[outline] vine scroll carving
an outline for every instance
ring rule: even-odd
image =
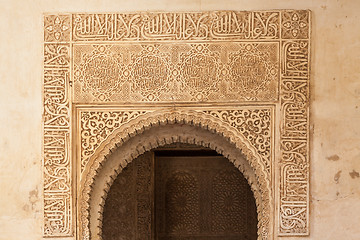
[[[86,177],[88,164],[112,134],[122,127],[131,123],[144,116],[167,109],[173,114],[185,112],[190,109],[221,122],[246,139],[260,158],[263,173],[270,179],[269,191],[272,204],[270,208],[279,210],[270,216],[268,223],[278,230],[272,235],[263,234],[267,240],[277,235],[297,236],[309,234],[309,86],[310,64],[310,10],[276,10],[266,11],[157,12],[117,13],[102,13],[44,14],[43,100],[44,108],[43,116],[44,216],[44,237],[65,237],[80,236],[77,231],[82,218],[75,218],[81,203],[75,201],[80,194],[75,186]]]

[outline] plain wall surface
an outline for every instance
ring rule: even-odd
[[[79,1],[61,0],[6,1],[0,0],[0,134],[0,240],[42,240],[42,210],[43,204],[42,191],[42,96],[43,24],[43,12],[104,12],[155,11],[248,10],[295,9],[308,9],[312,10],[311,97],[311,190],[310,237],[290,238],[284,237],[280,239],[353,240],[360,240],[360,62],[360,1],[356,0],[299,0],[254,0],[250,1],[240,0],[207,0],[189,1],[171,0],[167,1],[153,0],[132,1],[108,0],[104,1],[96,0]]]

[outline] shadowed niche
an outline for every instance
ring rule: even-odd
[[[257,239],[257,213],[255,199],[248,182],[240,171],[227,159],[213,150],[199,146],[188,144],[174,143],[147,152],[137,158],[127,165],[117,177],[113,183],[108,193],[104,208],[102,226],[102,240],[145,239],[143,240],[188,239],[200,240],[207,239],[215,240],[224,239],[234,240],[239,239]]]

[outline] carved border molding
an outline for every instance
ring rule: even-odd
[[[70,76],[70,44],[46,43],[44,46],[44,81],[43,85],[44,93],[44,101],[43,126],[44,130],[43,141],[44,161],[43,159],[44,177],[44,236],[68,236],[72,235],[73,207],[72,199],[71,154],[70,147],[71,143],[70,138],[70,102],[68,92]]]
[[[95,106],[94,101],[85,97],[78,101],[74,98],[79,91],[78,79],[85,79],[92,89],[99,89],[97,104],[111,102],[125,106],[125,102],[139,104],[145,101],[156,104],[162,101],[166,103],[179,103],[194,102],[200,107],[210,103],[214,104],[211,115],[218,116],[220,121],[230,123],[230,119],[217,112],[216,102],[231,106],[235,103],[255,102],[259,105],[266,104],[274,104],[279,114],[280,126],[275,126],[276,135],[274,152],[280,152],[275,163],[267,156],[268,150],[262,152],[262,161],[266,164],[275,164],[280,171],[274,171],[279,181],[275,187],[278,220],[277,229],[278,235],[296,236],[309,234],[309,86],[310,64],[310,10],[277,10],[273,11],[254,11],[250,12],[226,11],[177,13],[160,12],[121,13],[115,14],[45,14],[44,19],[43,131],[44,207],[44,236],[53,237],[73,236],[76,229],[75,217],[76,209],[73,184],[77,181],[71,176],[80,169],[72,169],[75,164],[71,150],[75,140],[72,110],[79,104]],[[250,98],[232,83],[232,79],[224,79],[221,74],[229,74],[232,70],[241,77],[236,80],[258,94],[257,88],[258,84],[275,84],[280,88],[277,93],[273,91],[260,97]],[[104,46],[110,46],[108,54],[86,55],[84,61],[75,66],[75,46],[89,47],[93,45]],[[159,90],[171,89],[170,95],[155,95],[145,83],[150,82],[161,87],[159,79],[150,76],[162,76],[167,78],[171,84]],[[132,44],[134,53],[141,53],[140,58],[127,58],[122,50],[112,50]],[[87,151],[82,167],[99,146],[89,142],[82,147]],[[139,115],[117,117],[113,122],[120,125],[129,123]],[[106,91],[101,92],[106,84],[115,91],[119,91],[119,86],[123,95],[113,98]],[[128,89],[146,89],[123,101],[121,96],[126,96]],[[266,50],[263,46],[278,46],[277,55],[266,55]],[[103,63],[113,66],[119,66],[119,71],[108,71]],[[182,98],[179,89],[189,89],[189,96]],[[198,63],[199,69],[190,69],[185,63]],[[185,74],[178,82],[176,72],[181,68]],[[206,73],[212,81],[210,85],[200,77]],[[236,43],[230,52],[223,47],[228,43]],[[171,44],[180,48],[180,54],[174,55],[175,50],[170,48]],[[199,55],[198,48],[203,45],[209,49]],[[76,66],[81,66],[80,72],[84,78],[78,78],[76,70]],[[96,137],[99,144],[105,137],[99,133]],[[148,66],[146,71],[135,71],[137,67]],[[164,67],[160,69],[148,64],[154,62]],[[261,46],[261,50],[252,51],[250,46]],[[149,46],[156,46],[157,52],[149,52]],[[270,66],[276,63],[279,68],[274,72]],[[127,79],[124,85],[118,85],[119,80]],[[263,64],[262,68],[254,68],[253,64]],[[170,65],[166,63],[170,58],[176,64]],[[84,50],[78,48],[80,54],[89,54]],[[112,134],[104,127],[105,135]],[[152,108],[144,108],[140,115]],[[197,75],[190,75],[195,71],[203,74]],[[124,66],[134,70],[127,72]],[[197,87],[201,87],[195,92],[190,92]],[[149,75],[153,71],[160,74]],[[278,82],[273,82],[277,75]],[[102,69],[100,73],[95,69]]]
[[[280,149],[281,153],[280,160],[280,194],[279,209],[280,213],[279,218],[279,228],[280,234],[287,235],[305,235],[309,233],[309,57],[310,45],[309,41],[283,41],[282,45],[284,57],[282,63],[281,96],[280,105],[281,103]]]

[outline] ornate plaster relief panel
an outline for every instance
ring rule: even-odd
[[[88,175],[89,161],[95,161],[98,153],[106,147],[106,143],[118,130],[136,135],[152,119],[165,122],[173,119],[198,124],[210,128],[228,130],[243,140],[259,157],[259,165],[251,164],[254,168],[258,166],[269,181],[268,185],[270,208],[274,209],[266,226],[269,230],[276,226],[275,233],[261,235],[265,239],[270,239],[277,235],[287,235],[296,236],[309,234],[309,90],[310,12],[306,10],[278,10],[270,11],[237,12],[233,11],[170,13],[70,14],[45,14],[44,19],[44,229],[44,236],[53,237],[80,236],[78,230],[87,215],[76,217],[83,203],[75,200],[80,195],[81,183]],[[235,141],[235,145],[246,152],[246,147]],[[131,126],[127,131],[124,126]]]

